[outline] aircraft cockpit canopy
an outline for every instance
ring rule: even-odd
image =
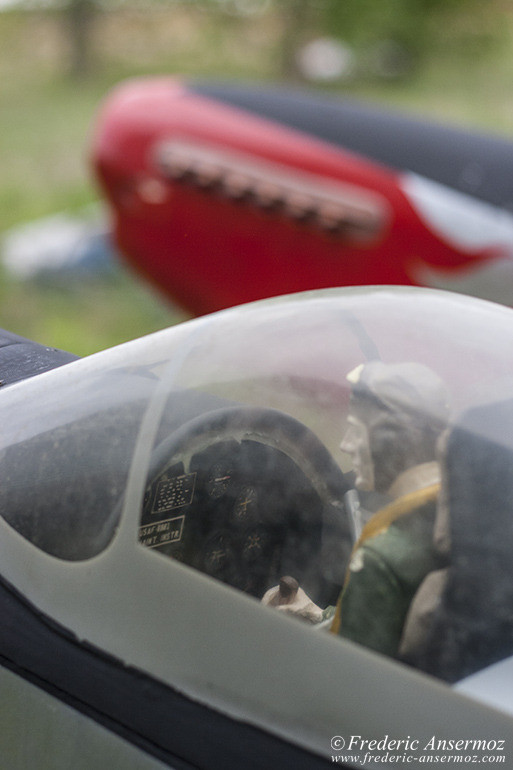
[[[312,625],[312,633],[334,633],[453,683],[513,653],[513,581],[510,573],[513,459],[513,392],[511,388],[512,310],[461,296],[419,289],[377,287],[320,291],[263,301],[200,318],[6,388],[0,395],[4,407],[0,451],[0,515],[13,531],[53,559],[74,563],[104,558],[123,541],[132,542],[155,560],[178,562],[290,618]]]

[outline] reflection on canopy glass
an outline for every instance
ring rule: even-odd
[[[5,391],[0,457],[0,513],[8,525],[39,549],[57,560],[78,562],[106,555],[120,544],[132,508],[137,516],[137,551],[160,570],[165,556],[243,593],[281,613],[360,644],[454,683],[512,654],[511,534],[513,403],[510,386],[511,310],[437,292],[385,288],[336,290],[262,302],[200,319],[51,373],[52,388],[41,388],[37,378]]]
[[[160,402],[159,425],[151,455],[139,532],[140,543],[249,594],[282,612],[453,682],[511,653],[509,581],[504,534],[511,499],[507,484],[511,453],[509,424],[513,416],[502,396],[509,376],[507,354],[511,338],[509,311],[483,303],[481,316],[466,315],[466,299],[441,294],[380,289],[321,293],[252,305],[209,318],[182,349],[179,365],[170,365]],[[188,413],[178,430],[174,427],[177,404]]]

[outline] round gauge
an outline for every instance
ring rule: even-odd
[[[257,498],[257,490],[251,486],[245,486],[242,489],[235,502],[234,509],[234,518],[236,522],[247,523],[255,518]]]
[[[266,553],[268,558],[274,545],[276,544],[273,535],[262,526],[257,526],[245,532],[241,540],[241,552],[245,561],[252,561],[260,559]]]
[[[264,544],[264,539],[261,533],[256,530],[247,535],[243,548],[243,553],[245,558],[250,559],[258,557],[262,551]]]
[[[207,491],[209,496],[216,499],[222,496],[227,490],[231,480],[233,472],[231,468],[222,463],[215,463],[211,468],[208,475],[207,484]]]
[[[204,568],[207,573],[215,576],[219,576],[224,573],[225,569],[230,566],[234,559],[234,555],[230,547],[230,540],[224,532],[218,532],[211,537],[206,543],[204,557]]]

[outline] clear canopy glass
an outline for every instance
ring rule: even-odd
[[[87,560],[106,550],[124,525],[122,508],[139,507],[138,543],[159,558],[172,558],[248,594],[279,611],[362,644],[453,682],[513,653],[513,607],[510,572],[513,457],[513,397],[510,389],[513,315],[509,309],[465,297],[420,289],[378,287],[322,291],[260,302],[198,319],[5,389],[1,446],[0,512],[6,521],[34,545],[61,560]],[[135,471],[144,481],[128,501],[124,493]],[[133,457],[147,457],[147,468],[134,467]]]

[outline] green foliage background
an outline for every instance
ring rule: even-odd
[[[357,64],[349,76],[321,86],[333,93],[372,100],[434,118],[513,136],[513,0],[307,0],[110,0],[68,0],[67,4],[27,9],[22,6],[0,12],[0,236],[16,225],[57,212],[75,212],[99,197],[89,166],[89,148],[96,110],[107,91],[123,78],[158,73],[178,73],[255,79],[269,81],[302,80],[294,54],[301,45],[318,36],[332,35],[351,46]],[[60,285],[21,283],[0,271],[0,326],[48,344],[86,354],[184,319],[183,312],[168,305],[123,267],[118,274],[107,279]],[[406,67],[394,77],[376,71],[376,52],[385,43],[401,51]],[[76,5],[86,3],[86,16],[80,16],[77,44]],[[76,44],[86,45],[77,69]]]

